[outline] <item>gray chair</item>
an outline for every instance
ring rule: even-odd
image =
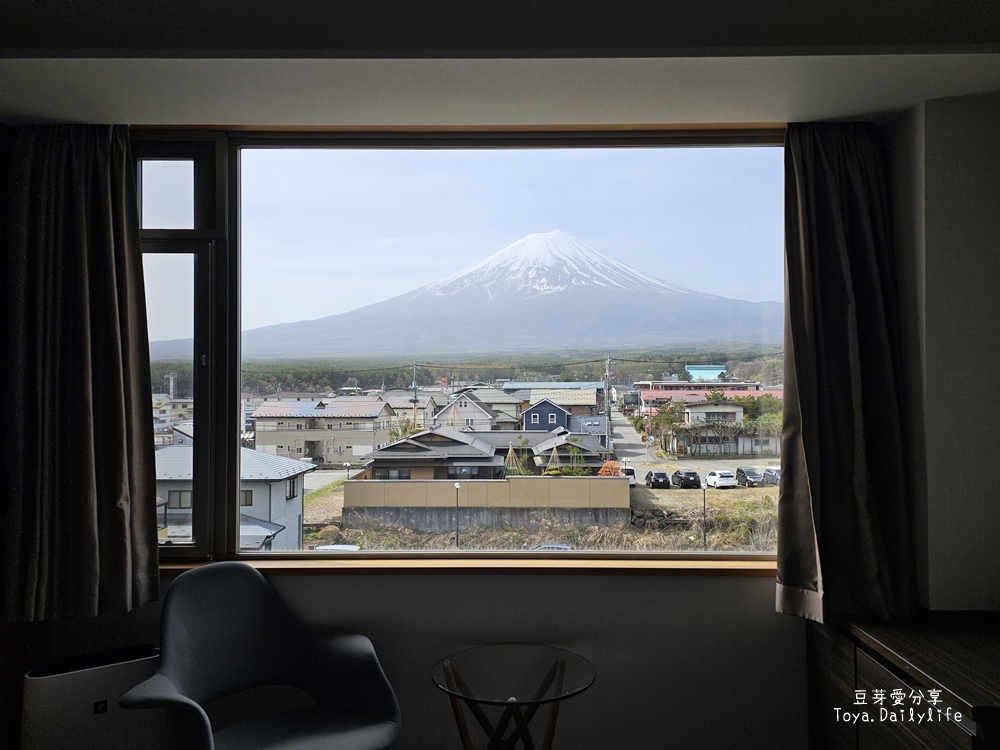
[[[156,674],[121,697],[122,708],[169,708],[177,735],[177,746],[186,750],[270,749],[275,750],[382,750],[392,745],[400,732],[400,714],[396,698],[382,670],[370,641],[361,635],[317,636],[305,628],[292,614],[259,572],[244,563],[220,562],[185,572],[171,584],[163,604],[160,664]]]

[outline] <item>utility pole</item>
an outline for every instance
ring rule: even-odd
[[[413,373],[411,387],[413,394],[410,400],[412,407],[412,420],[411,427],[414,431],[417,428],[416,421],[418,398],[418,388],[416,378],[416,372],[417,366],[415,360],[412,367],[413,369]]]
[[[605,405],[605,411],[606,421],[605,428],[606,432],[605,439],[605,447],[610,451],[612,447],[612,441],[611,436],[612,432],[611,425],[611,396],[610,392],[611,382],[611,363],[610,352],[606,357],[604,376]]]

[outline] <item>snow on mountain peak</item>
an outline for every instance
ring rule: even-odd
[[[445,296],[467,291],[482,290],[491,299],[534,296],[554,293],[574,286],[593,286],[631,290],[656,291],[669,294],[699,294],[689,289],[665,282],[596,251],[564,230],[530,233],[476,264],[417,290],[414,297],[426,294]]]

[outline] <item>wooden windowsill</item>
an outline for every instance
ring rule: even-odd
[[[682,558],[644,557],[560,557],[556,559],[545,557],[514,557],[492,556],[445,557],[441,556],[369,557],[354,556],[328,557],[301,556],[277,558],[264,558],[249,555],[236,558],[268,574],[378,573],[391,574],[461,573],[466,574],[602,574],[625,575],[631,574],[775,577],[777,564],[772,554],[753,559],[738,559],[686,557]],[[163,576],[177,575],[187,569],[210,563],[196,562],[164,562],[159,566]]]

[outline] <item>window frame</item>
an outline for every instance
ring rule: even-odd
[[[239,477],[240,373],[240,151],[245,148],[479,148],[624,147],[781,147],[785,126],[677,129],[637,128],[628,130],[558,129],[547,131],[492,129],[469,131],[413,131],[394,129],[350,132],[272,131],[213,131],[178,129],[133,129],[131,136],[136,175],[142,158],[195,159],[195,229],[139,230],[144,243],[151,241],[206,242],[204,269],[207,281],[196,290],[196,301],[204,306],[202,346],[195,349],[203,359],[205,407],[200,409],[199,440],[196,444],[194,471],[204,487],[194,500],[202,509],[193,530],[198,541],[194,546],[160,547],[160,559],[171,560],[306,558],[315,562],[335,557],[310,551],[257,553],[239,552]],[[767,561],[775,559],[774,553],[732,552],[578,552],[568,553],[568,558],[608,562],[612,566],[641,557],[654,561]],[[364,553],[363,558],[394,560],[435,559],[514,561],[526,558],[523,552],[469,551],[390,551]]]

